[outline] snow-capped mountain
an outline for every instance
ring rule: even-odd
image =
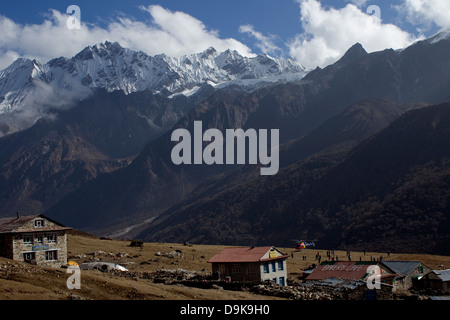
[[[28,59],[19,58],[8,67],[0,72],[0,113],[12,111],[13,107],[22,104],[27,94],[36,90],[35,84],[37,81],[42,82],[47,82],[45,76],[45,72],[42,65],[38,61],[34,60],[32,61]]]
[[[208,84],[215,86],[231,82],[235,80],[272,80],[285,75],[294,75],[299,78],[303,77],[306,73],[305,68],[291,59],[276,59],[263,54],[252,58],[244,57],[237,52],[229,50],[219,53],[212,47],[201,53],[188,55],[180,57],[170,57],[163,54],[154,56],[150,56],[143,52],[124,48],[117,43],[107,42],[87,47],[72,58],[66,58],[62,57],[54,59],[45,64],[40,64],[37,60],[19,59],[0,73],[0,113],[18,110],[22,109],[28,98],[36,103],[36,98],[30,99],[29,95],[42,95],[41,90],[57,92],[63,89],[68,92],[80,87],[103,88],[109,91],[122,90],[127,94],[138,91],[149,90],[153,92],[161,92],[168,95],[179,93],[191,93],[203,85]]]
[[[432,44],[437,43],[440,41],[445,40],[450,41],[450,28],[444,28],[431,37],[427,39],[428,42]]]

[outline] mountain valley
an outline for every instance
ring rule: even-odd
[[[281,60],[263,56],[247,58],[231,51],[219,53],[213,47],[201,53],[176,59],[164,56],[151,57],[109,42],[86,48],[71,59],[58,58],[43,64],[33,61],[19,60],[0,73],[0,129],[4,136],[0,138],[0,202],[3,208],[2,215],[11,216],[17,212],[43,213],[64,224],[99,235],[137,238],[155,242],[182,242],[230,245],[278,245],[287,247],[292,238],[315,238],[321,246],[383,251],[387,248],[404,252],[448,254],[450,186],[449,182],[450,146],[450,41],[443,36],[438,41],[424,40],[402,50],[387,50],[369,53],[359,44],[352,46],[341,59],[332,65],[307,72],[302,66],[291,59]],[[174,165],[170,156],[174,144],[170,135],[176,128],[184,128],[193,133],[193,121],[202,121],[203,128],[230,129],[280,129],[280,170],[276,176],[260,177],[258,165]],[[50,87],[50,94],[71,91],[71,97],[48,103],[47,97],[34,110],[31,103]]]

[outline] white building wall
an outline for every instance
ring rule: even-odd
[[[266,262],[261,263],[260,267],[261,279],[263,281],[272,281],[279,285],[286,285],[287,277],[287,267],[285,258],[278,260],[274,260]]]

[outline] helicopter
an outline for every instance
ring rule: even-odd
[[[315,243],[317,240],[308,241],[304,240],[290,240],[297,243],[295,249],[295,250],[300,251],[304,249],[309,246],[315,246]]]

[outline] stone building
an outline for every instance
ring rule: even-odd
[[[282,286],[286,286],[287,275],[286,260],[288,256],[284,254],[274,247],[248,247],[226,248],[207,261],[212,264],[212,270],[213,274],[219,274],[221,279],[229,279],[232,281],[255,282],[272,282]]]
[[[426,288],[430,288],[436,290],[441,290],[445,293],[450,293],[450,268],[445,270],[433,270],[429,272],[419,279],[419,283],[418,287],[422,289]]]
[[[407,290],[412,288],[418,284],[418,280],[425,275],[432,271],[432,269],[419,261],[383,261],[379,264],[391,270],[396,274],[393,285],[394,285],[394,289]]]
[[[19,261],[23,261],[39,265],[55,267],[59,267],[67,263],[67,239],[66,232],[70,229],[43,215],[31,215],[21,216],[17,215],[17,217],[9,218],[0,218],[0,256]]]

